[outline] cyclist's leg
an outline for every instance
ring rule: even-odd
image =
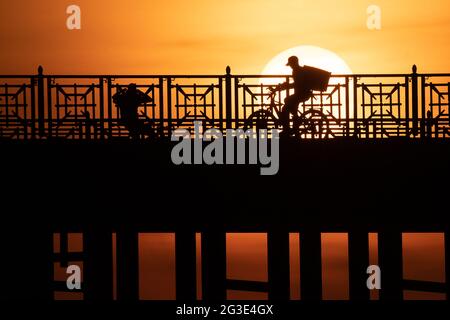
[[[285,99],[285,104],[283,108],[280,116],[281,122],[283,126],[283,130],[287,132],[290,128],[289,123],[289,118],[290,114],[294,114],[294,118],[296,116],[296,112],[298,108],[299,101],[299,97],[296,95],[291,95]]]
[[[296,106],[290,110],[293,115],[294,129],[296,135],[300,135],[300,130],[299,126],[302,124],[301,115],[298,110],[301,103],[303,103],[310,99],[313,95],[312,91],[307,93],[298,95],[298,99],[296,102]]]

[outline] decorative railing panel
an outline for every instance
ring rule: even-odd
[[[10,139],[27,139],[35,137],[36,103],[35,80],[33,77],[27,78],[22,78],[14,77],[12,78],[0,78],[0,137]]]

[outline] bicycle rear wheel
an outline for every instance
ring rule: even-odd
[[[326,137],[328,133],[328,124],[326,115],[320,111],[316,110],[309,110],[303,113],[299,113],[298,119],[294,119],[294,128],[296,135],[300,138],[320,139]]]
[[[244,126],[244,130],[247,130],[251,128],[258,130],[266,129],[267,130],[275,129],[279,129],[280,127],[279,121],[271,111],[265,110],[259,110],[252,113],[246,120]]]

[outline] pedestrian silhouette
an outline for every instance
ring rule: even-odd
[[[113,97],[113,102],[119,107],[121,120],[120,123],[126,127],[133,139],[138,139],[144,136],[151,137],[155,137],[155,131],[150,123],[146,123],[144,120],[139,118],[138,110],[140,106],[146,103],[152,102],[152,100],[148,95],[137,89],[136,84],[132,83],[127,86],[127,89],[119,89],[117,93]]]
[[[290,83],[286,82],[273,87],[267,88],[274,94],[278,91],[286,90],[294,87],[294,94],[289,96],[284,100],[285,104],[280,114],[280,118],[284,134],[289,134],[291,130],[289,124],[289,117],[291,113],[295,118],[298,117],[298,110],[299,104],[308,100],[314,96],[313,90],[326,91],[331,74],[330,72],[307,66],[300,66],[298,57],[294,56],[290,56],[286,65],[292,67],[292,75],[294,82]]]

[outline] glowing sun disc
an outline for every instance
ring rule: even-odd
[[[332,73],[332,75],[340,74],[340,75],[353,73],[351,69],[345,61],[335,53],[329,50],[315,46],[305,45],[288,49],[282,52],[269,61],[262,72],[262,75],[288,75],[292,74],[292,69],[286,65],[287,61],[290,56],[297,56],[299,59],[300,65],[306,65],[326,70]],[[332,79],[329,83],[337,83],[337,79]],[[273,83],[278,83],[279,80],[273,78]],[[265,83],[272,82],[270,79],[268,82],[266,78]]]

